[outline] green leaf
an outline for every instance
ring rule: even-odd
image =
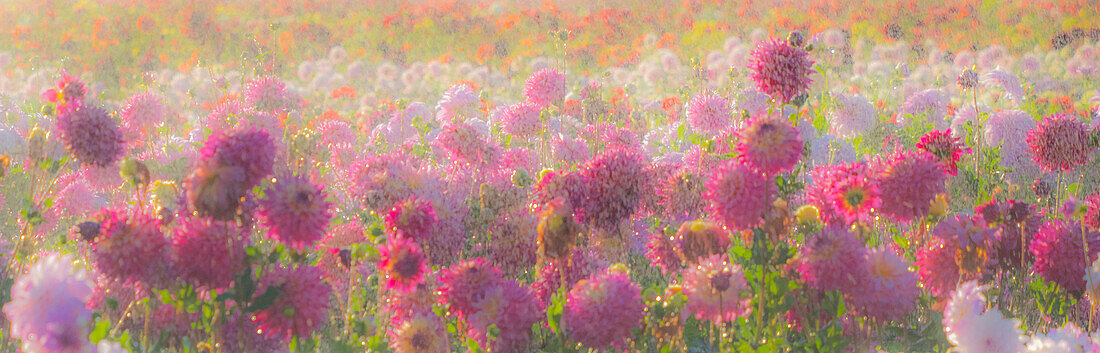
[[[89,336],[90,342],[97,342],[106,338],[111,328],[111,324],[109,320],[100,320],[96,322],[96,323]]]
[[[254,312],[263,310],[271,306],[276,298],[282,294],[282,291],[279,287],[271,286],[267,288],[267,290],[253,301],[250,306],[249,309],[250,312]]]

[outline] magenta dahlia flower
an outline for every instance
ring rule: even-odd
[[[777,195],[777,191],[763,175],[754,171],[745,165],[735,160],[728,160],[715,169],[709,180],[705,184],[705,192],[704,197],[708,202],[707,210],[726,227],[732,230],[743,230],[762,224],[764,215]]]
[[[474,304],[474,313],[469,316],[467,333],[483,346],[497,352],[521,352],[526,350],[529,343],[532,325],[540,321],[544,315],[540,310],[531,290],[513,280],[506,280],[499,286],[491,288],[484,297]],[[491,342],[488,342],[490,326],[495,326],[499,334]]]
[[[951,128],[944,131],[934,130],[921,137],[916,147],[936,157],[946,172],[953,176],[957,174],[957,164],[961,156],[967,154],[971,153],[971,148],[962,143],[960,137],[953,137]]]
[[[447,303],[452,311],[461,317],[466,318],[477,312],[475,305],[486,296],[488,292],[500,286],[505,281],[500,269],[490,263],[483,258],[479,257],[454,264],[445,270],[439,279],[440,286],[439,291],[441,301]]]
[[[865,264],[869,270],[869,276],[858,280],[857,286],[852,290],[848,290],[845,297],[846,303],[852,307],[854,312],[880,322],[899,320],[914,310],[919,293],[917,274],[908,269],[908,265],[896,254],[883,247],[867,250]]]
[[[640,286],[632,280],[628,274],[607,270],[598,273],[579,283],[570,290],[562,317],[562,322],[565,332],[576,341],[588,347],[601,349],[611,345],[619,345],[632,336],[632,331],[641,325],[645,314],[645,307],[642,301]]]
[[[259,277],[256,296],[264,295],[270,288],[277,288],[279,294],[268,308],[255,312],[252,320],[259,324],[259,330],[269,337],[281,337],[288,341],[292,336],[303,337],[311,337],[314,331],[328,322],[328,311],[332,288],[322,280],[322,271],[314,266],[301,266],[296,268],[278,267],[274,268]]]
[[[881,193],[868,166],[861,162],[834,165],[820,166],[813,172],[814,184],[822,188],[823,196],[819,201],[844,219],[848,223],[871,221],[875,210],[881,204]]]
[[[56,126],[60,132],[62,140],[67,148],[81,163],[102,167],[108,166],[120,159],[124,153],[123,135],[118,123],[104,109],[86,104],[74,103],[73,107],[62,111],[58,114]]]
[[[705,179],[696,173],[693,168],[684,166],[677,169],[666,177],[659,179],[655,195],[664,215],[676,219],[695,219],[702,215],[707,203],[703,196],[705,191]]]
[[[930,210],[932,202],[935,196],[946,191],[946,176],[943,169],[931,154],[912,152],[897,152],[886,161],[877,180],[882,201],[879,210],[883,213],[899,221],[907,221],[912,219],[926,216]]]
[[[22,352],[86,352],[95,350],[88,338],[92,310],[84,305],[93,295],[91,280],[87,278],[84,270],[73,268],[74,260],[71,255],[63,255],[53,254],[38,260],[26,274],[16,279],[11,289],[11,297],[9,302],[3,306],[3,313],[11,324],[10,336],[20,340]]]
[[[749,288],[739,265],[729,263],[724,254],[720,255],[715,254],[704,260],[700,261],[698,265],[685,271],[683,288],[683,292],[687,300],[686,307],[697,319],[718,323],[731,321],[740,316],[747,315],[751,310],[749,306],[750,298],[743,298],[743,294],[747,292]]]
[[[267,132],[255,129],[250,129],[231,132],[226,134],[216,134],[207,139],[204,145],[199,152],[200,158],[216,168],[227,167],[239,168],[243,173],[243,181],[247,189],[259,184],[261,180],[272,174],[276,152],[276,147],[272,139]]]
[[[292,248],[301,249],[312,246],[314,242],[322,238],[332,216],[330,202],[326,201],[323,186],[311,182],[304,176],[289,175],[277,178],[272,187],[266,191],[265,198],[260,201],[261,206],[260,213],[271,230],[266,234],[275,240],[285,244]]]
[[[681,260],[678,252],[680,247],[678,238],[674,236],[669,236],[659,233],[655,233],[650,236],[646,246],[646,250],[645,257],[650,260],[651,266],[659,268],[662,274],[671,277],[677,275],[683,266],[683,261]]]
[[[566,81],[565,75],[557,70],[550,68],[544,68],[534,73],[526,79],[524,89],[524,95],[527,101],[538,106],[543,108],[555,103],[563,100],[567,92]]]
[[[731,105],[730,101],[722,96],[706,93],[698,93],[686,105],[686,111],[685,115],[688,123],[693,131],[711,136],[716,136],[723,131],[730,127],[733,119]]]
[[[57,87],[48,89],[42,94],[43,98],[50,102],[58,105],[58,110],[64,110],[63,106],[66,106],[83,103],[87,90],[84,83],[80,81],[78,77],[70,75],[65,72],[61,72],[61,78],[57,82]]]
[[[805,49],[792,46],[782,39],[777,39],[760,41],[750,54],[748,68],[750,72],[750,78],[756,83],[756,87],[761,91],[770,95],[778,101],[786,102],[799,95],[806,92],[812,82],[810,76],[813,71],[812,67],[814,63]]]
[[[519,138],[529,138],[539,133],[543,128],[543,122],[540,120],[541,108],[535,104],[526,102],[521,102],[505,107],[501,119],[501,131],[515,136]]]
[[[1037,127],[1031,129],[1028,134],[1026,140],[1036,164],[1049,171],[1068,171],[1079,165],[1083,165],[1087,163],[1093,149],[1089,145],[1089,129],[1079,120],[1064,114],[1054,114],[1044,118]]]
[[[797,271],[810,287],[825,291],[838,290],[846,291],[854,288],[858,282],[866,278],[864,271],[867,270],[864,244],[845,228],[841,226],[831,226],[825,228],[808,240],[801,250],[801,260],[798,264]]]
[[[438,221],[434,209],[430,200],[426,200],[415,196],[411,196],[393,207],[389,213],[385,216],[384,221],[388,228],[394,231],[394,234],[399,237],[409,238],[419,242],[428,237],[432,226]]]
[[[1097,254],[1100,250],[1100,234],[1090,230],[1085,234],[1089,251],[1087,263],[1084,254],[1085,245],[1082,241],[1082,228],[1079,223],[1056,219],[1047,221],[1040,229],[1030,245],[1030,251],[1036,257],[1032,267],[1033,272],[1042,276],[1047,280],[1057,284],[1066,290],[1076,292],[1084,289],[1086,268],[1097,258]]]
[[[646,187],[650,186],[648,168],[649,160],[640,152],[635,150],[613,149],[604,152],[588,161],[579,172],[586,182],[583,203],[573,205],[579,219],[583,222],[607,230],[613,229],[623,220],[635,213],[639,206],[644,193],[653,192]]]
[[[169,240],[163,235],[157,219],[144,214],[128,215],[116,210],[105,210],[101,218],[100,223],[101,230],[93,245],[92,258],[98,271],[112,278],[129,282],[142,282],[148,284],[161,284],[169,274],[171,268]]]
[[[417,244],[408,238],[388,237],[386,244],[380,250],[380,258],[378,264],[379,270],[386,278],[385,289],[395,291],[399,293],[406,293],[415,289],[417,285],[424,283],[426,274],[429,270],[427,265],[427,261],[420,248]]]
[[[803,141],[797,129],[786,122],[771,118],[762,117],[751,120],[745,128],[737,132],[738,138],[736,145],[739,159],[746,165],[761,173],[768,175],[775,175],[776,173],[788,171],[798,163],[802,157],[804,146]]]
[[[199,218],[183,219],[172,239],[172,261],[181,280],[198,288],[214,290],[227,288],[244,267],[245,254],[242,231],[236,225],[225,222],[215,222]]]

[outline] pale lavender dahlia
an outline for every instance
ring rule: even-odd
[[[472,126],[464,122],[454,121],[444,125],[441,132],[432,143],[445,151],[454,162],[463,165],[471,165],[475,167],[483,167],[495,165],[500,153],[500,147],[491,142],[480,132]]]
[[[83,164],[88,164],[103,167],[110,165],[120,159],[124,153],[123,135],[118,123],[104,109],[86,104],[76,104],[72,109],[64,109],[58,114],[56,126],[67,149]]]
[[[1064,114],[1054,114],[1044,118],[1037,127],[1030,130],[1026,139],[1035,162],[1045,170],[1050,171],[1068,171],[1079,165],[1083,165],[1087,163],[1093,149],[1089,144],[1089,129],[1079,120]]]
[[[877,182],[882,200],[879,211],[899,221],[906,221],[926,216],[929,212],[933,199],[937,195],[946,191],[946,176],[942,167],[931,154],[920,152],[897,152],[888,159],[880,172]]]
[[[261,207],[260,212],[269,228],[268,236],[295,249],[310,247],[325,234],[325,230],[332,217],[331,203],[325,200],[326,196],[321,185],[312,183],[304,176],[289,175],[277,178],[272,187],[267,190],[264,199],[260,200]]]
[[[898,255],[883,246],[868,250],[865,255],[868,277],[859,280],[855,289],[847,291],[845,299],[851,306],[854,312],[880,322],[899,320],[914,310],[917,302],[917,297],[920,293],[917,274],[908,269],[908,265]]]
[[[314,266],[301,266],[296,268],[276,267],[263,274],[258,281],[256,296],[261,296],[269,290],[278,290],[280,294],[268,308],[255,312],[252,318],[259,326],[259,330],[269,337],[280,337],[288,341],[294,336],[301,337],[311,337],[315,330],[329,322],[328,312],[332,288],[322,280],[322,271]]]
[[[226,222],[215,222],[200,218],[190,218],[182,220],[172,239],[172,260],[180,279],[197,288],[215,290],[228,287],[240,271],[244,269],[245,260],[244,239],[241,229],[237,225]]]
[[[797,129],[785,121],[764,117],[752,119],[746,127],[737,132],[738,138],[736,145],[739,159],[746,165],[761,173],[771,176],[777,173],[788,171],[798,163],[802,157],[804,146],[803,141]]]
[[[246,102],[259,111],[268,112],[280,112],[290,110],[294,107],[295,100],[292,94],[287,91],[286,86],[278,77],[269,76],[254,79],[245,84],[244,90],[243,94]]]
[[[155,133],[157,127],[165,123],[167,112],[167,108],[159,96],[151,93],[142,93],[131,96],[125,103],[120,113],[123,128],[127,136],[127,140],[140,140],[151,133]]]
[[[686,308],[698,319],[718,323],[731,321],[740,316],[747,315],[750,311],[750,298],[743,298],[743,293],[748,292],[749,288],[739,265],[729,263],[725,255],[713,255],[706,259],[701,261],[696,266],[685,270],[683,292],[687,301]]]
[[[11,289],[11,301],[3,306],[3,311],[7,319],[11,324],[10,336],[20,339],[22,351],[29,353],[68,352],[76,353],[94,351],[94,347],[87,337],[92,311],[84,305],[92,297],[92,283],[87,278],[84,270],[74,268],[74,260],[71,255],[60,255],[54,254],[43,258],[34,264],[26,274],[16,280]]]
[[[686,111],[685,115],[688,123],[692,130],[710,136],[715,136],[731,126],[732,118],[731,104],[729,100],[721,96],[708,93],[698,93],[686,105]]]
[[[579,164],[592,156],[587,141],[580,138],[561,138],[555,139],[552,143],[552,153],[554,158],[570,165],[575,164]]]
[[[876,122],[876,111],[872,104],[864,97],[860,95],[850,95],[838,94],[833,97],[836,108],[827,115],[831,130],[838,136],[844,138],[853,138],[861,135],[865,133],[875,126]]]
[[[598,273],[579,283],[570,290],[562,317],[565,332],[574,340],[587,347],[601,349],[611,345],[619,346],[633,335],[632,331],[642,324],[645,313],[645,307],[642,301],[640,286],[632,280],[628,274],[606,270]]]
[[[810,287],[826,291],[837,290],[846,291],[855,287],[859,282],[867,277],[866,249],[861,241],[855,238],[853,234],[844,227],[840,226],[831,226],[823,229],[807,241],[805,246],[801,250],[801,259],[798,264],[797,271]]]
[[[777,192],[761,174],[754,171],[736,160],[727,160],[715,170],[708,181],[706,181],[704,198],[708,201],[708,211],[726,227],[732,230],[744,230],[761,224],[765,213],[775,198]]]
[[[780,102],[786,102],[799,95],[806,92],[813,80],[809,77],[813,71],[812,67],[814,63],[805,49],[792,46],[782,39],[772,39],[759,42],[750,54],[748,67],[750,71],[750,78],[755,82],[758,89],[770,95]]]
[[[436,120],[441,124],[462,120],[474,116],[477,112],[479,104],[479,99],[476,92],[469,86],[465,84],[457,84],[452,86],[446,91],[438,102],[436,108]]]
[[[566,81],[565,75],[557,70],[550,68],[544,68],[530,75],[526,80],[524,87],[524,94],[526,101],[540,107],[546,107],[557,102],[563,100],[567,92]]]

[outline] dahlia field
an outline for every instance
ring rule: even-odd
[[[642,2],[629,0],[519,2],[428,0],[419,2],[144,0],[88,2],[9,0],[0,14],[0,352],[53,353],[446,352],[1100,352],[1100,9],[1094,0],[968,0],[847,3],[827,0]]]

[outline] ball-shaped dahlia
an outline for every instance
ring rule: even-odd
[[[438,316],[430,312],[424,312],[392,325],[393,329],[388,332],[390,345],[395,353],[445,353],[450,352],[450,344],[445,324]]]
[[[452,160],[461,165],[471,165],[479,167],[496,165],[500,152],[500,147],[487,140],[476,128],[464,122],[453,121],[444,125],[441,132],[432,143],[445,151]]]
[[[505,108],[501,117],[501,131],[515,136],[519,138],[529,138],[539,133],[543,127],[542,121],[540,120],[541,108],[533,103],[525,102],[520,102]]]
[[[861,162],[819,166],[812,174],[814,178],[814,183],[823,188],[823,197],[820,201],[827,203],[826,208],[840,215],[846,223],[863,222],[868,222],[872,220],[874,210],[881,204],[881,193],[868,166]]]
[[[292,109],[294,102],[292,94],[287,91],[286,86],[278,77],[269,76],[254,79],[245,84],[244,91],[245,101],[257,110],[267,112],[278,112]]]
[[[746,165],[761,173],[772,175],[781,172],[789,171],[802,157],[804,145],[798,130],[786,122],[771,118],[759,118],[751,120],[748,125],[737,133],[739,139],[736,145],[739,159]]]
[[[56,126],[60,132],[62,140],[69,151],[83,164],[105,167],[117,161],[124,154],[123,135],[118,123],[104,109],[87,104],[77,104],[71,109],[67,109],[58,114]]]
[[[756,83],[756,87],[761,91],[770,95],[778,101],[786,102],[799,95],[806,92],[812,82],[810,76],[813,71],[812,67],[814,63],[805,49],[791,46],[787,41],[777,38],[759,42],[750,54],[748,68],[750,72],[750,78]]]
[[[896,254],[883,247],[867,250],[865,264],[868,268],[869,277],[863,278],[858,281],[857,286],[854,290],[847,291],[846,299],[856,313],[880,322],[899,320],[914,310],[917,297],[920,293],[918,286],[918,278],[916,273],[910,271],[907,264]]]
[[[632,280],[628,274],[606,270],[598,273],[579,283],[570,290],[562,317],[565,332],[576,341],[590,348],[602,348],[612,345],[619,345],[632,336],[632,331],[640,326],[645,315],[645,308],[641,298],[641,287]]]
[[[754,171],[747,166],[735,160],[728,160],[717,168],[706,183],[704,197],[708,202],[707,210],[726,227],[732,230],[742,230],[762,224],[764,215],[774,199],[777,192],[761,174]]]
[[[74,267],[74,261],[71,255],[63,255],[53,254],[38,260],[26,274],[16,279],[11,288],[11,299],[3,307],[4,314],[11,325],[10,336],[20,339],[22,351],[30,353],[35,352],[86,352],[94,349],[88,338],[88,329],[92,311],[85,304],[93,294],[91,281],[86,277],[85,271]]]
[[[931,155],[921,152],[897,152],[885,163],[884,168],[879,175],[877,182],[882,200],[880,211],[893,218],[900,221],[906,221],[916,218],[923,217],[929,213],[933,199],[936,195],[946,191],[945,181],[946,177],[942,167]]]
[[[552,154],[556,160],[560,160],[568,165],[584,163],[582,162],[591,157],[591,151],[587,141],[581,138],[563,138],[552,141]]]
[[[579,219],[583,222],[601,229],[614,229],[620,222],[633,214],[639,207],[643,194],[652,191],[646,189],[650,185],[647,165],[650,161],[638,150],[612,149],[604,152],[587,162],[579,172],[586,182],[584,201],[574,207]]]
[[[1065,114],[1054,114],[1044,118],[1037,127],[1031,129],[1028,134],[1026,140],[1036,164],[1048,171],[1068,171],[1079,165],[1083,165],[1087,163],[1093,149],[1089,145],[1089,131],[1082,121]]]
[[[132,96],[126,101],[120,113],[122,120],[122,124],[127,135],[128,139],[139,139],[151,133],[155,132],[157,127],[164,123],[167,115],[167,108],[158,96],[152,93],[140,93]]]
[[[411,196],[393,207],[383,220],[388,228],[393,231],[396,236],[400,237],[409,238],[419,242],[428,237],[430,229],[439,220],[436,216],[434,208],[430,200],[426,200],[415,196]]]
[[[451,310],[464,318],[476,312],[475,304],[483,298],[492,289],[502,285],[504,278],[499,268],[491,264],[483,258],[475,258],[454,264],[445,270],[439,279],[440,286],[439,288],[440,300],[448,304]]]
[[[288,341],[292,336],[303,337],[310,337],[314,331],[328,322],[328,311],[332,288],[321,279],[322,271],[314,266],[301,266],[296,268],[280,267],[273,268],[259,278],[256,296],[261,296],[269,290],[278,290],[279,294],[268,308],[255,312],[252,320],[259,324],[259,330],[269,337],[280,337]]]
[[[172,260],[180,279],[198,288],[215,290],[228,287],[244,266],[245,252],[241,230],[234,224],[223,222],[214,222],[200,218],[189,218],[181,222],[172,239]]]
[[[732,120],[732,115],[731,104],[729,100],[721,96],[707,93],[698,93],[686,105],[686,111],[685,115],[689,125],[694,131],[711,136],[716,136],[723,131],[731,126]]]
[[[296,249],[310,247],[325,234],[325,230],[332,218],[331,203],[325,200],[326,195],[321,185],[310,182],[306,177],[290,175],[276,179],[272,188],[268,189],[264,198],[260,202],[261,206],[260,213],[271,230],[267,234],[274,239]]]
[[[239,168],[243,171],[244,183],[248,189],[256,185],[264,178],[272,174],[276,152],[276,147],[274,142],[267,132],[255,129],[250,129],[212,135],[199,151],[200,158],[215,167],[230,167]]]
[[[1040,229],[1030,245],[1030,251],[1036,257],[1032,267],[1033,272],[1042,276],[1047,280],[1056,283],[1066,290],[1075,292],[1083,290],[1086,282],[1084,278],[1086,269],[1097,258],[1097,254],[1100,250],[1100,234],[1090,230],[1085,234],[1088,250],[1088,258],[1086,263],[1084,250],[1086,246],[1083,242],[1082,231],[1080,224],[1063,220],[1048,220]]]
[[[524,89],[524,94],[526,101],[540,107],[546,107],[556,102],[560,102],[565,96],[567,92],[566,81],[565,75],[557,70],[550,68],[543,68],[530,76],[526,79]]]
[[[457,121],[474,116],[477,112],[479,104],[479,99],[474,89],[465,84],[457,84],[450,87],[442,96],[438,102],[436,108],[436,119],[441,124]]]
[[[700,261],[698,265],[685,271],[684,279],[683,292],[687,300],[686,307],[697,319],[717,323],[721,323],[733,320],[737,317],[745,315],[750,311],[749,299],[741,297],[749,288],[739,265],[729,263],[724,255],[715,255]]]
[[[425,276],[428,271],[427,260],[417,244],[408,238],[394,237],[389,237],[384,247],[380,248],[380,258],[378,264],[379,272],[385,275],[385,289],[395,291],[399,293],[406,293],[415,289],[419,284],[424,283]]]
[[[962,143],[960,137],[954,137],[950,128],[945,131],[934,130],[921,137],[915,147],[926,152],[934,156],[943,167],[945,171],[951,175],[957,175],[957,164],[962,155],[971,153],[971,148]]]
[[[876,122],[876,111],[874,107],[865,97],[858,95],[841,95],[834,96],[836,109],[829,113],[827,117],[831,129],[838,137],[847,138],[853,138],[861,135],[865,133],[875,126]]]
[[[861,241],[845,228],[840,226],[831,226],[823,229],[807,241],[801,252],[797,270],[810,287],[816,288],[824,291],[839,290],[846,291],[854,288],[857,283],[866,277],[865,272],[867,270],[865,254],[867,250]]]
[[[171,267],[169,241],[162,233],[157,219],[145,214],[127,215],[120,211],[105,210],[99,223],[101,227],[100,235],[93,244],[92,257],[95,265],[99,272],[112,278],[129,282],[142,282],[148,284],[160,284],[165,280]]]

